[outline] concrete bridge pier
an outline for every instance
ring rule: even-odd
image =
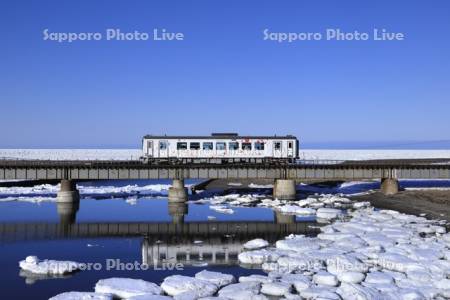
[[[399,192],[399,184],[398,179],[394,178],[383,178],[381,181],[381,192],[386,195],[393,195]]]
[[[292,200],[296,199],[296,187],[295,180],[289,179],[276,179],[274,183],[273,192],[273,197],[277,199]]]
[[[63,179],[61,182],[60,186],[60,190],[57,194],[57,202],[62,203],[66,203],[79,202],[80,199],[79,192],[76,187],[76,183],[74,181],[70,180]]]
[[[168,194],[168,198],[169,202],[186,202],[188,198],[187,190],[184,185],[184,179],[173,179],[172,187],[169,188]]]

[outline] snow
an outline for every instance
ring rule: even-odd
[[[311,208],[305,208],[295,205],[287,205],[280,207],[278,210],[283,213],[287,214],[304,215],[313,215],[317,212],[313,209]]]
[[[436,158],[450,158],[450,150],[384,150],[380,149],[348,150],[344,149],[340,150],[329,150],[325,149],[321,150],[311,149],[301,149],[299,154],[301,159],[314,160],[359,160],[382,159],[391,159]]]
[[[302,297],[306,299],[320,299],[335,300],[339,300],[342,298],[337,294],[332,289],[324,287],[310,287],[299,292]],[[350,299],[355,299],[353,298],[347,298]]]
[[[360,272],[348,271],[350,272],[345,272],[338,274],[338,280],[342,282],[349,283],[358,283],[362,282],[365,278],[365,274]]]
[[[260,250],[255,250],[243,252],[238,255],[238,259],[241,263],[248,264],[262,264],[262,263],[275,261],[277,260],[279,256],[276,252],[267,250],[266,249],[262,249]]]
[[[380,299],[384,297],[391,299],[419,299],[450,295],[450,236],[441,222],[401,213],[391,210],[376,210],[367,203],[356,205],[349,199],[336,195],[317,195],[301,203],[304,209],[322,202],[326,207],[317,209],[317,216],[330,218],[331,223],[320,228],[321,232],[316,238],[302,235],[292,235],[276,242],[275,246],[257,250],[245,250],[238,255],[240,263],[260,264],[262,269],[269,273],[269,277],[261,276],[253,279],[249,276],[239,278],[243,282],[257,282],[265,285],[264,294],[290,297],[295,298],[296,294],[286,291],[275,291],[279,283],[290,285],[304,298],[347,299]],[[274,203],[264,200],[264,205],[277,209],[287,205],[294,207],[301,207],[291,202],[280,202]],[[337,204],[345,204],[348,210],[336,209]]]
[[[111,278],[107,279],[103,279],[98,281],[95,286],[95,293],[104,293],[111,294],[116,297],[121,298],[127,298],[135,296],[143,295],[148,294],[159,295],[163,292],[160,287],[154,283],[146,281],[140,279],[122,278]]]
[[[222,205],[210,205],[209,207],[210,209],[215,211],[219,213],[229,214],[233,214],[234,213],[233,209],[226,207],[228,206]]]
[[[143,295],[139,295],[126,298],[126,300],[169,300],[173,299],[172,297],[168,296],[159,295],[149,294],[145,294]]]
[[[17,201],[23,201],[39,203],[45,201],[56,201],[56,195],[60,188],[59,185],[42,184],[30,187],[0,187],[0,202]],[[150,195],[162,193],[168,191],[171,185],[167,184],[153,184],[142,186],[135,185],[115,186],[86,186],[82,184],[78,184],[77,187],[81,195],[86,195],[94,197],[97,196],[112,195],[117,194],[121,195],[125,194],[130,195]],[[129,203],[135,202],[135,198],[129,198]]]
[[[267,276],[254,274],[252,275],[239,277],[239,282],[251,282],[268,283],[273,281],[273,280]]]
[[[383,298],[380,292],[373,288],[369,287],[364,287],[360,285],[349,283],[342,283],[338,289],[337,288],[337,293],[344,299],[368,299],[366,300],[373,299],[383,299]]]
[[[337,286],[339,282],[336,277],[332,274],[325,271],[318,271],[313,277],[313,282],[319,285],[333,286]]]
[[[217,285],[208,281],[186,276],[178,275],[171,275],[173,276],[166,277],[160,287],[164,290],[164,292],[171,296],[175,296],[184,292],[196,292],[197,298],[202,297],[206,297],[211,296],[216,293],[218,289]]]
[[[319,208],[316,213],[316,217],[319,218],[328,220],[335,219],[342,214],[342,211],[338,209],[328,208]]]
[[[0,158],[15,159],[30,159],[53,160],[128,160],[132,159],[137,160],[142,154],[142,149],[0,149]]]
[[[218,287],[222,287],[235,282],[236,281],[234,276],[229,274],[224,274],[219,272],[215,272],[204,270],[200,272],[196,274],[195,273],[195,278],[198,279],[204,280],[212,283],[218,286]]]
[[[238,300],[244,300],[255,299],[254,295],[255,296],[259,294],[261,287],[261,283],[253,281],[245,282],[232,284],[225,287],[218,291],[218,296]]]
[[[265,185],[251,183],[247,186],[250,188],[261,189],[268,189],[273,188],[273,184],[269,184]]]
[[[40,260],[35,256],[27,256],[25,260],[20,261],[19,264],[20,268],[28,272],[36,274],[46,274],[50,275],[55,274],[66,274],[74,272],[80,269],[81,264],[73,261],[68,261],[46,260]]]
[[[258,238],[259,239],[254,239],[247,242],[243,245],[244,248],[250,250],[263,248],[268,246],[269,244],[266,240]]]
[[[291,292],[292,286],[291,284],[283,282],[267,282],[269,283],[264,283],[262,284],[261,293],[268,295],[275,296],[282,296],[286,294]]]
[[[65,292],[50,298],[49,300],[111,300],[113,299],[111,295],[98,293],[88,292]],[[153,299],[156,300],[158,299]]]

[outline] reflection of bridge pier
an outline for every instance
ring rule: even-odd
[[[188,206],[186,202],[172,202],[168,201],[168,206],[169,214],[172,218],[172,223],[175,224],[183,224],[184,222],[184,218],[188,213]]]
[[[274,210],[274,215],[275,223],[278,224],[294,224],[296,221],[296,216],[294,215],[284,214],[278,211]]]
[[[68,225],[75,224],[76,220],[76,216],[79,209],[79,202],[58,202],[56,203],[57,207],[57,211],[59,216],[59,221],[61,225]]]

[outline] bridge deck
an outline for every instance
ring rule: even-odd
[[[254,178],[277,179],[282,178],[302,180],[307,179],[352,180],[377,179],[389,177],[412,179],[450,179],[450,159],[408,159],[396,160],[342,161],[298,161],[294,163],[266,163],[262,164],[250,163],[210,164],[201,163],[171,164],[147,164],[137,161],[83,161],[79,160],[69,161],[47,160],[0,160],[0,180],[46,180],[53,179],[96,180],[101,179],[105,180],[112,179],[171,179],[175,178],[196,179],[216,179],[220,178],[227,179],[241,179]]]

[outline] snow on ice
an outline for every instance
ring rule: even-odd
[[[113,299],[112,295],[104,294],[89,292],[65,292],[50,298],[49,300],[111,300]]]
[[[135,296],[139,296],[149,294],[154,295],[158,295],[162,294],[162,290],[159,286],[154,283],[145,281],[140,279],[122,278],[111,278],[107,279],[103,279],[98,281],[95,287],[95,292],[98,293],[110,294],[115,297],[122,298],[127,298]]]
[[[74,272],[80,269],[82,266],[81,264],[73,261],[68,261],[46,260],[40,260],[35,256],[27,256],[25,260],[20,261],[19,264],[20,268],[28,272],[36,274],[44,274],[51,275],[66,274]]]

